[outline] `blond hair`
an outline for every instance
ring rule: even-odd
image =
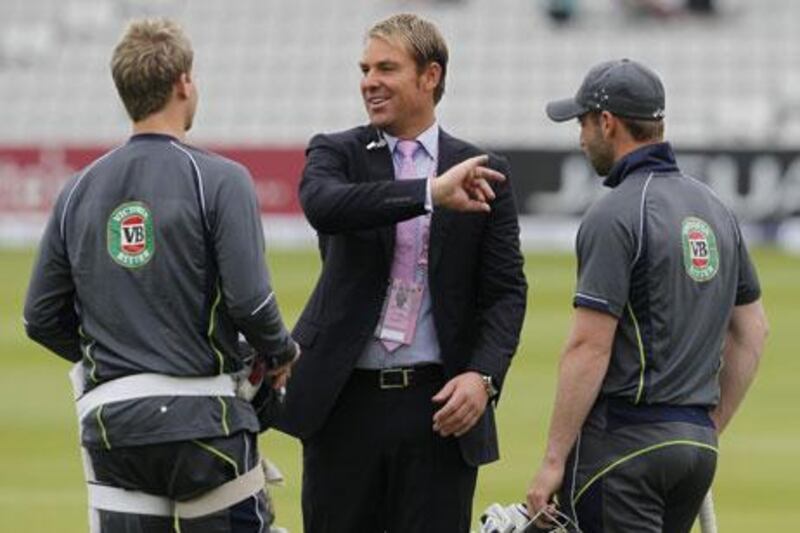
[[[439,103],[445,91],[445,81],[449,52],[445,41],[441,34],[434,24],[413,14],[397,14],[375,24],[367,33],[367,38],[380,38],[391,41],[399,38],[404,43],[414,59],[419,72],[432,63],[438,63],[441,68],[441,76],[438,84],[434,91],[434,102]]]
[[[190,41],[176,23],[167,19],[142,19],[131,22],[114,50],[111,61],[111,71],[114,82],[121,99],[131,119],[136,122],[164,108],[171,96],[174,83],[185,73],[190,73],[192,67],[193,53]]]

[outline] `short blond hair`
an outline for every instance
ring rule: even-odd
[[[131,119],[136,122],[164,108],[170,98],[174,84],[182,74],[192,72],[193,52],[190,42],[179,25],[169,19],[139,19],[131,22],[114,50],[111,61],[111,71],[114,82],[121,99]]]
[[[414,60],[420,72],[431,63],[435,62],[441,66],[441,77],[437,86],[434,90],[434,102],[438,103],[444,94],[446,73],[449,54],[445,40],[434,24],[413,14],[397,14],[375,24],[367,33],[367,38],[380,38],[391,41],[399,38],[406,45]]]

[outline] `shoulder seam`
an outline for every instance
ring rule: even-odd
[[[178,144],[174,140],[169,143],[177,149],[185,154],[189,159],[195,170],[200,199],[200,206],[202,211],[203,223],[208,229],[208,220],[206,207],[205,194],[202,174],[195,158],[190,152]]]

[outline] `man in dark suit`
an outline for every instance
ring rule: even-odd
[[[448,54],[445,42],[434,25],[413,15],[396,15],[375,25],[368,33],[360,65],[363,73],[361,89],[371,125],[311,139],[299,194],[306,217],[318,232],[323,265],[316,288],[293,332],[303,351],[288,386],[285,414],[277,427],[302,439],[304,448],[303,507],[305,532],[468,532],[478,466],[499,458],[493,407],[517,344],[525,310],[527,289],[520,250],[518,220],[506,163],[439,129],[434,110],[443,93]]]

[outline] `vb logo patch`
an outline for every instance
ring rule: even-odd
[[[719,255],[715,235],[710,225],[701,219],[694,217],[689,217],[683,220],[681,228],[684,265],[688,275],[696,281],[703,282],[711,280],[719,270]]]
[[[146,205],[141,202],[128,202],[117,207],[111,214],[107,223],[107,248],[110,255],[115,262],[127,268],[136,268],[144,265],[154,256],[155,244],[152,216]]]

